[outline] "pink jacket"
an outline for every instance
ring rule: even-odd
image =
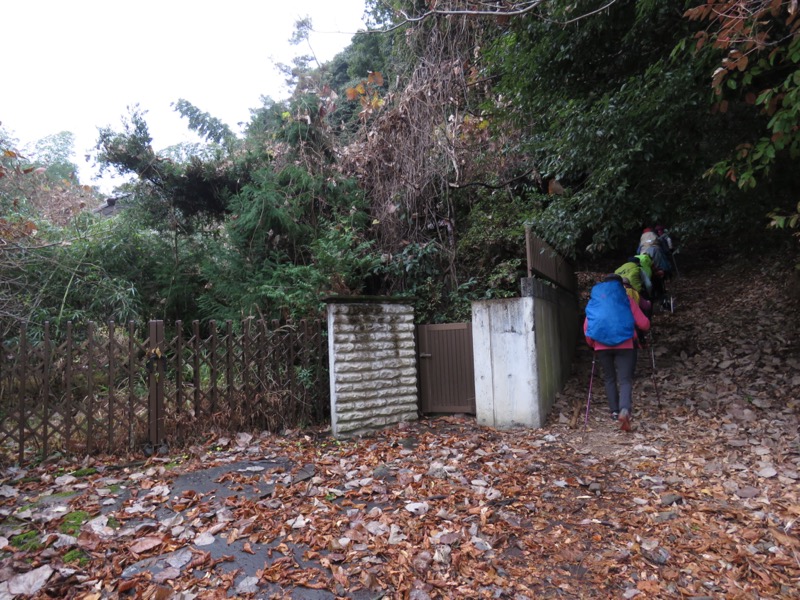
[[[635,324],[635,329],[633,337],[615,346],[607,346],[586,336],[587,344],[596,351],[615,349],[633,349],[636,338],[636,331],[639,330],[645,332],[650,330],[650,321],[641,310],[636,302],[632,297],[628,296],[629,301]],[[588,326],[588,320],[584,320],[584,335]]]

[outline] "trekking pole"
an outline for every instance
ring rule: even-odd
[[[660,395],[657,384],[656,377],[656,366],[655,362],[654,351],[653,337],[652,332],[649,334],[650,340],[651,359],[652,365],[652,379],[657,399],[657,404],[659,412],[661,409],[661,400]]]
[[[675,256],[678,252],[678,248],[675,248],[670,254],[670,259],[674,270],[675,278],[675,279],[679,279],[679,274],[677,262]]]
[[[584,432],[588,425],[588,418],[591,400],[592,388],[593,382],[593,378],[595,367],[596,351],[593,351],[593,357],[591,371],[589,389],[588,393],[586,410],[584,428]]]

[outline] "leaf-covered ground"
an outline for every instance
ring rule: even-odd
[[[573,378],[558,399],[547,428],[503,431],[480,427],[469,416],[428,419],[360,440],[336,442],[323,433],[289,432],[283,436],[241,434],[188,449],[185,454],[119,464],[95,456],[77,464],[64,459],[25,469],[5,469],[0,480],[0,598],[318,598],[800,598],[800,433],[800,352],[797,305],[789,300],[781,280],[755,266],[688,272],[672,285],[679,310],[655,316],[653,345],[639,355],[633,433],[623,433],[607,414],[601,379],[596,376],[588,426],[584,423],[592,354],[579,349]]]

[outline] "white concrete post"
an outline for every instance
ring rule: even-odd
[[[473,340],[476,398],[476,414],[478,424],[501,428],[508,428],[518,426],[541,427],[546,417],[539,400],[539,382],[536,365],[536,342],[534,316],[534,298],[526,297],[474,302],[472,306]]]

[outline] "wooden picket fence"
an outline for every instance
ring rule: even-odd
[[[526,254],[528,277],[537,276],[553,283],[573,295],[577,294],[577,279],[573,268],[569,261],[559,254],[546,241],[532,234],[531,226],[525,225]]]
[[[180,320],[171,327],[169,337],[164,321],[150,321],[145,328],[132,322],[122,328],[111,321],[103,325],[90,322],[81,330],[69,322],[62,332],[55,332],[47,322],[33,339],[24,325],[16,339],[3,341],[0,354],[0,460],[24,462],[59,451],[72,454],[112,453],[121,454],[167,445],[174,447],[204,438],[212,429],[226,431],[277,431],[325,422],[329,417],[329,389],[326,330],[319,319],[284,323],[249,319],[235,326],[232,322],[202,324],[193,321],[187,328]]]

